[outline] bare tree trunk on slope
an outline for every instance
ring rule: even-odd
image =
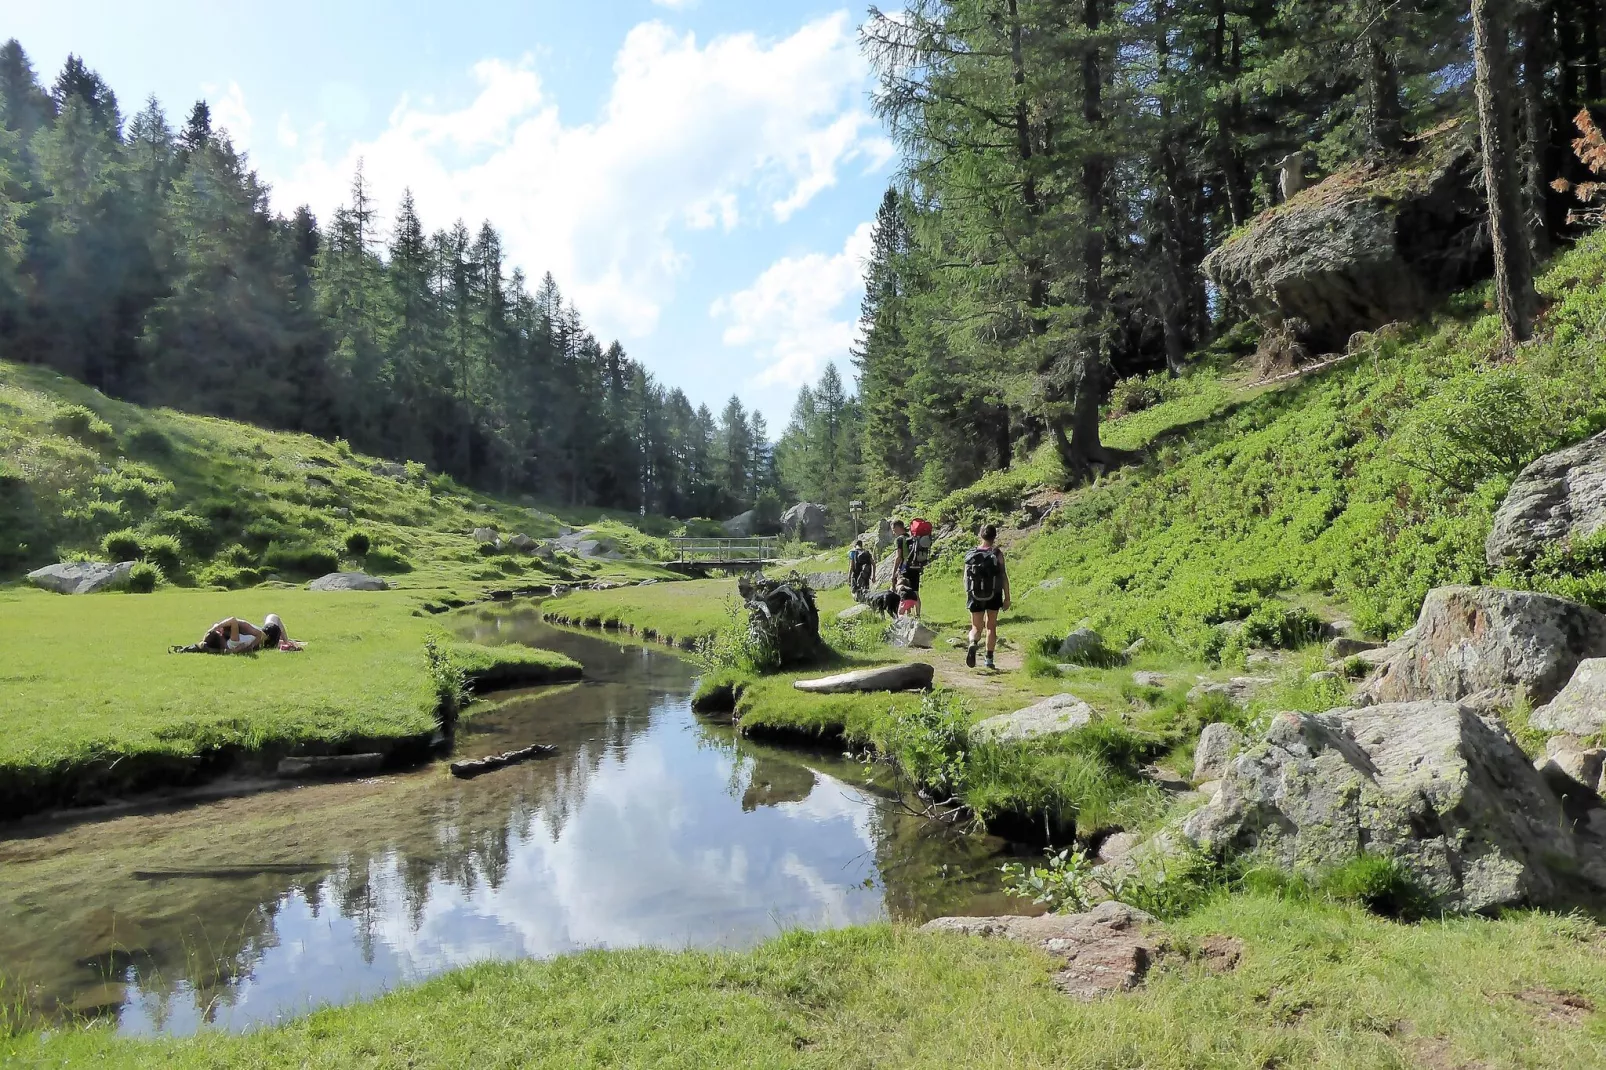
[[[1526,233],[1521,184],[1516,165],[1511,72],[1507,35],[1511,21],[1505,0],[1472,0],[1471,10],[1474,34],[1477,96],[1483,152],[1484,177],[1487,190],[1497,301],[1508,346],[1524,342],[1530,337],[1537,304],[1530,247]]]

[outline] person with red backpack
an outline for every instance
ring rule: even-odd
[[[967,667],[975,668],[981,634],[984,629],[987,635],[986,668],[995,669],[995,653],[998,637],[997,621],[1000,610],[1008,610],[1011,605],[1011,592],[1002,550],[996,546],[997,528],[988,523],[979,531],[980,545],[967,553],[964,564],[964,581],[967,604],[972,621],[966,658]]]
[[[893,575],[894,589],[898,591],[900,599],[899,616],[911,615],[918,618],[921,612],[920,581],[924,568],[930,563],[934,534],[931,524],[922,518],[915,518],[907,528],[901,519],[893,520],[893,531],[895,536],[896,556]]]

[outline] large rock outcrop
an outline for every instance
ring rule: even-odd
[[[1520,473],[1496,514],[1484,548],[1488,565],[1495,569],[1529,562],[1546,546],[1585,539],[1606,527],[1606,432],[1535,460]]]
[[[1487,271],[1487,261],[1478,230],[1485,211],[1474,186],[1476,159],[1469,127],[1449,123],[1421,144],[1418,152],[1404,161],[1359,163],[1337,173],[1259,216],[1205,259],[1203,267],[1209,278],[1260,319],[1270,335],[1283,335],[1315,352],[1342,351],[1354,332],[1372,330],[1392,322],[1420,318],[1444,296]]]
[[[733,538],[749,538],[756,534],[758,515],[756,510],[748,510],[720,523],[725,536]]]
[[[1184,819],[1180,829],[1190,839],[1218,850],[1256,853],[1289,868],[1318,868],[1344,862],[1364,852],[1400,861],[1445,910],[1479,912],[1521,903],[1567,903],[1590,879],[1599,882],[1602,866],[1595,848],[1582,849],[1563,815],[1561,804],[1500,721],[1457,703],[1427,701],[1335,710],[1321,716],[1287,712],[1276,717],[1264,743],[1233,759],[1213,800]]]
[[[135,562],[129,561],[112,564],[95,562],[69,562],[49,565],[29,573],[26,579],[36,587],[62,594],[87,594],[119,586],[127,582]]]
[[[1444,587],[1428,592],[1413,632],[1361,691],[1368,700],[1386,703],[1431,699],[1455,702],[1485,692],[1507,697],[1521,687],[1534,702],[1547,703],[1567,683],[1582,659],[1606,656],[1606,616],[1582,605],[1552,595],[1487,587]]]
[[[785,511],[781,518],[781,530],[787,536],[804,542],[822,544],[828,539],[827,512],[824,506],[812,503],[798,503]]]

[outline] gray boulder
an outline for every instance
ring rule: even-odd
[[[871,606],[863,603],[857,603],[837,614],[837,619],[843,621],[851,621],[875,612]]]
[[[94,562],[72,562],[49,565],[29,573],[26,579],[36,587],[62,594],[87,594],[126,584],[135,562],[127,561],[114,564]]]
[[[1585,539],[1606,527],[1606,432],[1567,448],[1544,456],[1530,463],[1520,474],[1497,511],[1485,545],[1486,561],[1492,569],[1527,563],[1547,546]]]
[[[1581,737],[1597,735],[1606,729],[1606,658],[1589,658],[1579,663],[1568,682],[1550,702],[1534,710],[1530,722],[1533,727],[1550,732],[1559,732]]]
[[[1606,616],[1579,604],[1552,595],[1484,587],[1446,587],[1433,590],[1426,596],[1417,625],[1378,674],[1361,689],[1367,700],[1386,703],[1432,699],[1455,702],[1481,692],[1510,693],[1520,686],[1534,702],[1547,703],[1567,683],[1582,660],[1606,655]]]
[[[500,539],[497,530],[493,527],[480,527],[473,530],[472,536],[477,544],[485,544],[500,545]]]
[[[325,575],[308,583],[308,590],[319,591],[359,591],[370,592],[387,590],[390,584],[384,579],[359,572],[342,572]]]
[[[1133,680],[1136,685],[1142,687],[1164,688],[1169,685],[1170,677],[1167,673],[1152,671],[1140,671],[1133,674]]]
[[[518,552],[525,553],[532,553],[539,544],[533,538],[523,533],[518,533],[507,539],[507,545]]]
[[[1582,746],[1568,736],[1557,746],[1547,748],[1547,753],[1535,761],[1535,767],[1557,795],[1575,798],[1585,795],[1598,795],[1602,788],[1602,775],[1606,765],[1606,750]]]
[[[1369,160],[1359,162],[1261,215],[1215,250],[1202,264],[1205,275],[1268,328],[1268,336],[1286,335],[1312,353],[1343,352],[1352,334],[1418,318],[1433,308],[1438,296],[1466,283],[1469,276],[1446,253],[1456,243],[1477,244],[1480,209],[1474,182],[1477,170],[1469,125],[1448,126],[1421,144],[1408,170],[1386,169]]]
[[[1021,742],[1033,738],[1072,731],[1089,724],[1094,712],[1088,704],[1075,696],[1067,693],[1054,696],[1020,710],[987,718],[973,725],[970,730],[970,738],[1001,743]]]
[[[1186,698],[1187,702],[1199,702],[1209,695],[1218,694],[1224,696],[1235,705],[1247,705],[1258,691],[1275,682],[1271,677],[1242,676],[1232,678],[1226,681],[1203,681],[1188,691]]]
[[[378,461],[369,469],[375,474],[398,480],[404,481],[409,477],[405,465],[399,463],[386,461]]]
[[[1337,710],[1321,715],[1287,713],[1277,716],[1263,744],[1237,757],[1227,767],[1219,794],[1180,823],[1184,836],[1214,849],[1256,853],[1288,868],[1316,868],[1341,863],[1364,852],[1398,860],[1446,910],[1480,912],[1523,903],[1548,904],[1564,900],[1570,888],[1563,871],[1589,869],[1553,794],[1502,724],[1457,703],[1426,701]]]
[[[896,619],[890,627],[888,641],[893,647],[907,648],[930,649],[937,638],[937,633],[923,624],[916,617],[905,616]]]
[[[825,694],[864,692],[896,692],[927,689],[931,687],[935,673],[933,665],[922,663],[904,663],[849,672],[813,680],[799,680],[794,682],[794,689],[808,693]]]
[[[1004,939],[1027,944],[1047,953],[1056,963],[1055,985],[1065,994],[1081,1001],[1136,988],[1167,948],[1163,938],[1146,933],[1154,919],[1148,914],[1113,900],[1100,903],[1087,913],[1074,915],[975,917],[943,917],[924,924],[919,931]]]
[[[809,573],[805,577],[806,582],[817,592],[839,589],[848,585],[849,581],[848,573],[844,571],[832,571],[828,572]]]
[[[1192,781],[1199,782],[1222,778],[1232,756],[1241,749],[1246,741],[1244,734],[1234,726],[1223,722],[1217,722],[1206,726],[1203,730],[1195,750],[1195,760]]]
[[[1096,853],[1096,859],[1099,864],[1106,865],[1117,863],[1127,858],[1142,840],[1137,833],[1117,832],[1106,837],[1100,844]]]
[[[1073,631],[1061,642],[1058,652],[1059,656],[1073,663],[1099,665],[1110,659],[1111,654],[1106,645],[1103,636],[1091,629],[1083,627]]]
[[[721,527],[726,536],[732,538],[750,538],[756,534],[757,514],[755,510],[748,510],[722,522]]]
[[[874,581],[877,586],[883,587],[891,583],[896,562],[896,552],[889,552],[878,564],[874,574]]]
[[[1385,644],[1348,636],[1341,636],[1331,640],[1326,646],[1324,652],[1325,657],[1329,659],[1344,659],[1362,654],[1382,648]]]
[[[808,543],[823,544],[828,537],[827,520],[827,512],[824,506],[812,503],[798,503],[785,511],[781,518],[781,529],[787,536]]]

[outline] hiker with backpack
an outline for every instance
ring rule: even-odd
[[[894,570],[894,588],[900,596],[899,616],[911,615],[918,618],[921,612],[920,583],[922,572],[930,562],[934,538],[932,524],[921,518],[916,518],[906,527],[901,519],[893,521],[896,550]]]
[[[997,528],[988,523],[979,530],[980,545],[967,553],[964,562],[964,581],[966,601],[971,617],[966,663],[967,667],[975,668],[981,635],[984,629],[987,637],[985,668],[995,669],[995,653],[998,637],[997,621],[999,612],[1011,608],[1011,593],[1002,550],[996,546]]]
[[[856,541],[848,556],[850,590],[855,600],[862,600],[863,596],[868,593],[873,583],[875,564],[874,555],[864,547],[864,542],[862,538]]]

